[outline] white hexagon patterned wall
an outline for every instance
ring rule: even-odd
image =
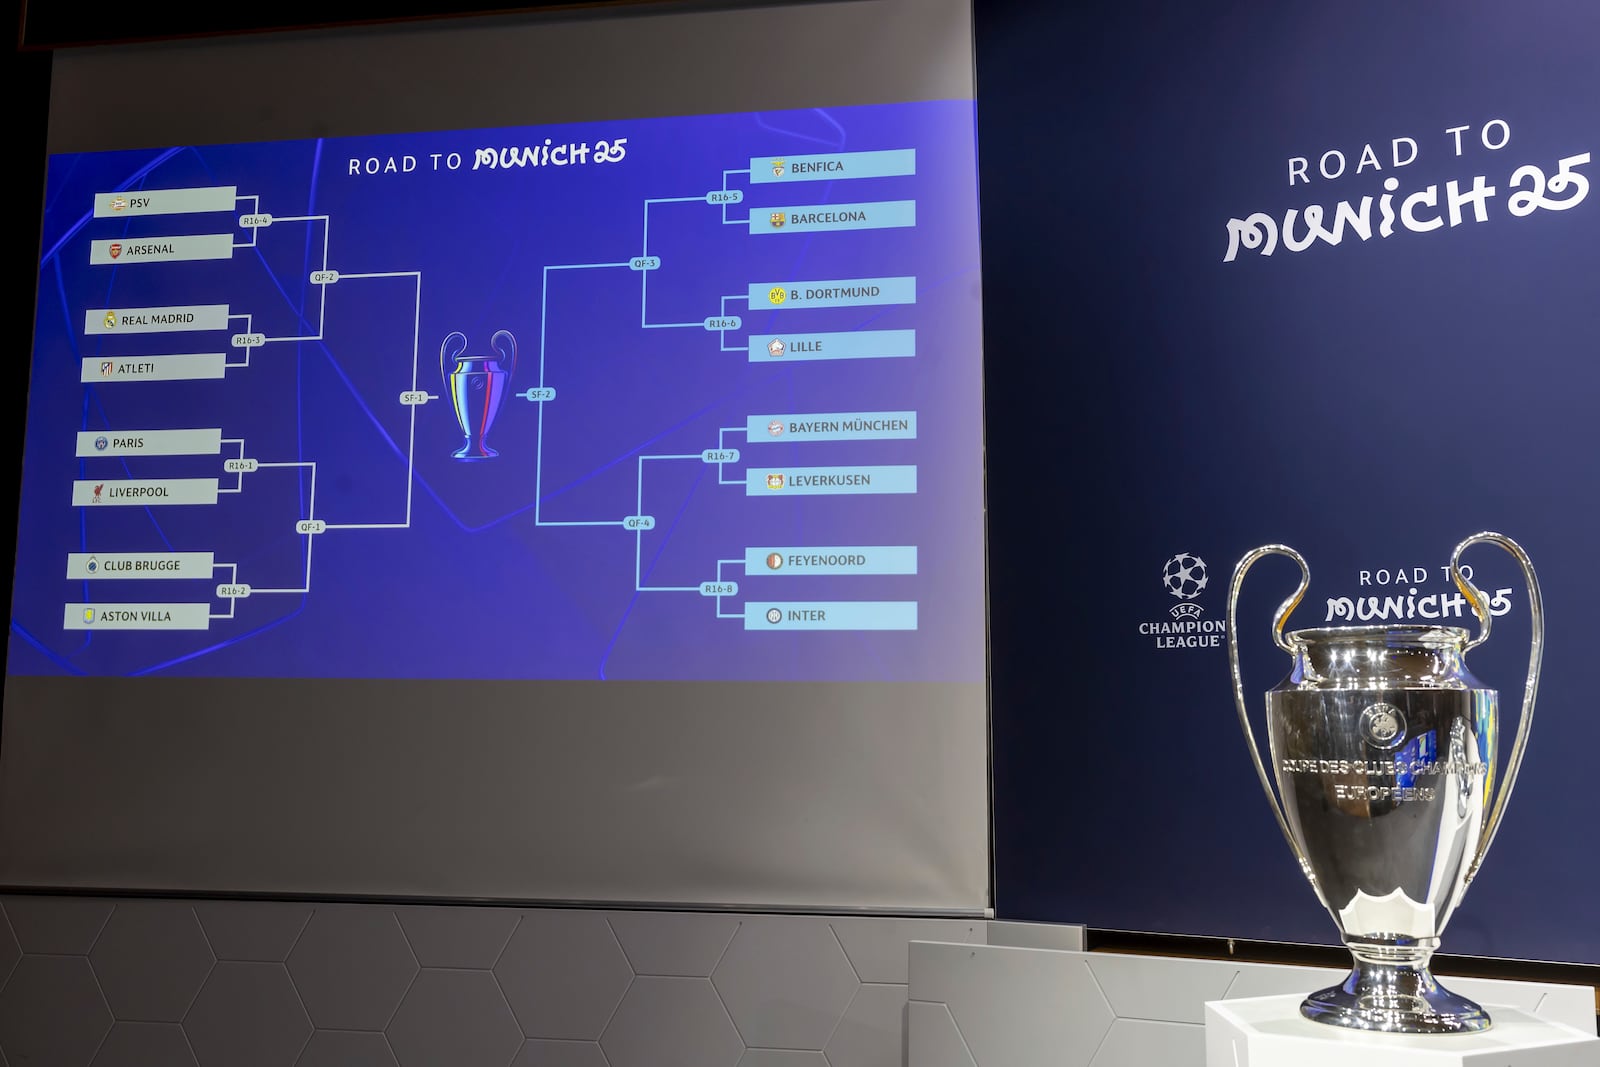
[[[905,1052],[908,941],[983,942],[987,926],[980,921],[456,906],[398,906],[288,902],[137,900],[19,895],[0,898],[0,1067],[431,1067],[903,1067]]]

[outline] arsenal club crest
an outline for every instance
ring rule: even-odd
[[[122,243],[113,241],[108,247],[108,253],[112,259],[116,259],[120,256],[122,249]]]

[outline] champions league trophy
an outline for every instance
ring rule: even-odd
[[[454,458],[467,461],[497,457],[498,452],[487,446],[486,438],[507,392],[517,362],[517,348],[514,336],[506,330],[496,331],[490,341],[499,358],[466,354],[467,338],[460,332],[453,332],[445,338],[440,351],[440,372],[461,429],[466,439],[462,447],[451,453]]]
[[[1239,716],[1260,780],[1285,838],[1355,959],[1354,971],[1342,984],[1311,994],[1300,1006],[1304,1017],[1353,1029],[1412,1034],[1474,1033],[1491,1027],[1484,1008],[1439,986],[1427,967],[1442,932],[1491,845],[1522,762],[1536,694],[1543,642],[1542,598],[1531,563],[1521,547],[1501,534],[1484,532],[1465,539],[1452,552],[1449,573],[1482,623],[1476,639],[1463,628],[1427,625],[1372,625],[1299,630],[1284,636],[1282,626],[1309,586],[1309,566],[1294,549],[1278,544],[1248,552],[1233,573],[1227,608],[1230,669]],[[1494,798],[1498,696],[1468,673],[1462,656],[1489,638],[1491,619],[1487,598],[1460,571],[1462,550],[1483,541],[1497,544],[1519,561],[1529,590],[1532,646],[1518,730],[1498,793]],[[1301,566],[1302,581],[1273,617],[1272,638],[1294,660],[1290,675],[1265,695],[1268,739],[1278,791],[1275,796],[1250,724],[1240,673],[1236,608],[1243,577],[1254,563],[1269,553],[1288,556]]]

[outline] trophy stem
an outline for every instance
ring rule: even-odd
[[[1486,1011],[1480,1005],[1442,987],[1427,967],[1434,948],[1410,937],[1387,939],[1346,939],[1356,964],[1350,976],[1339,985],[1312,994],[1301,1004],[1301,1014],[1312,1021],[1354,1029],[1391,1033],[1428,1034],[1473,1033],[1489,1029],[1492,1024]]]

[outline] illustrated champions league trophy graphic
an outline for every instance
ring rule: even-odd
[[[1492,1022],[1482,1007],[1439,986],[1427,967],[1445,927],[1493,841],[1523,758],[1536,695],[1544,633],[1541,595],[1531,563],[1520,545],[1498,533],[1483,532],[1463,540],[1451,555],[1449,574],[1482,623],[1476,639],[1464,628],[1423,625],[1370,625],[1282,632],[1286,620],[1309,586],[1309,568],[1296,550],[1273,544],[1248,552],[1235,569],[1226,606],[1229,660],[1238,713],[1259,777],[1284,836],[1355,959],[1354,972],[1341,984],[1310,995],[1300,1009],[1311,1020],[1354,1029],[1411,1034],[1448,1034],[1486,1030]],[[1489,637],[1491,617],[1487,598],[1462,574],[1458,560],[1467,546],[1494,542],[1518,560],[1529,590],[1532,645],[1518,730],[1500,787],[1495,795],[1498,695],[1469,674],[1462,657]],[[1242,580],[1253,563],[1270,554],[1286,555],[1300,565],[1302,581],[1272,619],[1272,639],[1294,660],[1290,675],[1265,695],[1269,748],[1278,788],[1275,795],[1251,728],[1240,673],[1236,608]]]
[[[514,335],[501,329],[492,336],[490,344],[500,358],[466,354],[467,338],[460,332],[452,332],[445,338],[440,351],[440,369],[442,379],[465,439],[463,446],[452,453],[453,458],[465,461],[495,458],[499,453],[487,445],[487,436],[508,390],[517,363],[517,347]]]

